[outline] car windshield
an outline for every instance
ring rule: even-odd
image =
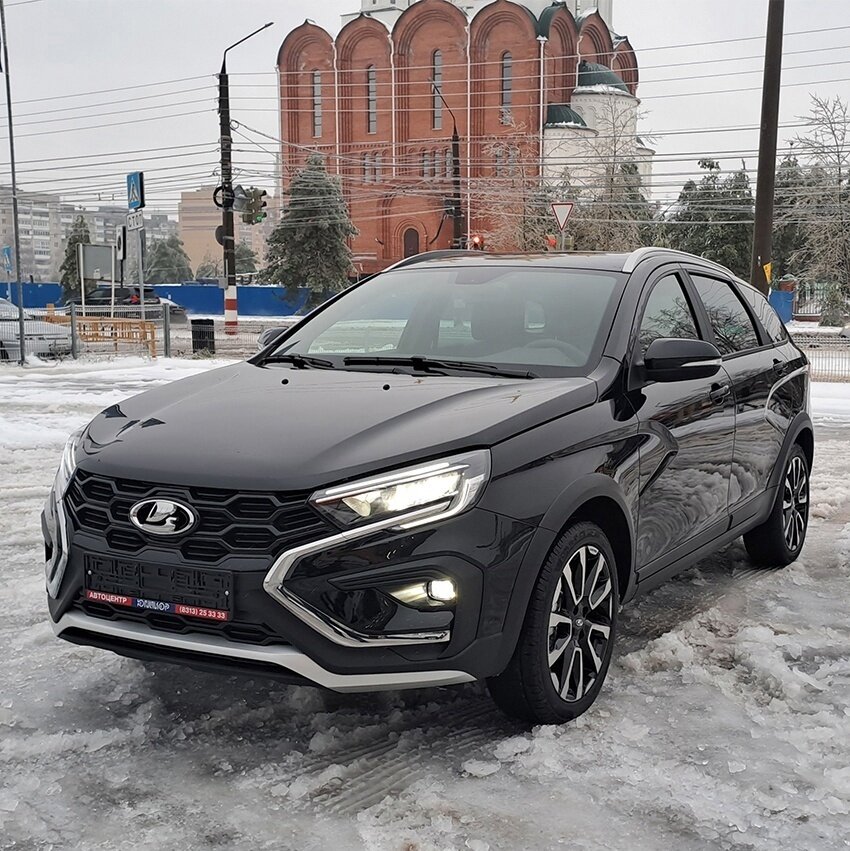
[[[549,267],[489,265],[401,269],[383,274],[348,292],[313,318],[300,324],[295,333],[266,357],[313,357],[312,366],[320,357],[325,368],[404,368],[398,361],[406,358],[438,360],[456,370],[454,362],[464,362],[481,371],[479,364],[525,370],[539,376],[586,374],[598,361],[623,278],[620,273]],[[380,364],[381,359],[396,360],[395,364]],[[301,366],[312,365],[303,359]]]

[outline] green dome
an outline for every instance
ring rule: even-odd
[[[579,63],[577,85],[579,87],[588,87],[600,85],[618,89],[630,94],[629,88],[619,75],[606,66],[584,60]]]
[[[586,123],[582,117],[567,104],[549,104],[547,108],[546,122],[546,126],[575,125],[586,126]]]

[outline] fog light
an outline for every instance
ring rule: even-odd
[[[427,593],[429,598],[436,601],[446,603],[455,601],[457,594],[454,582],[448,579],[440,579],[438,580],[428,580],[426,587]]]

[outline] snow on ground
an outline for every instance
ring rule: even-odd
[[[226,848],[275,849],[555,849],[836,849],[850,845],[850,629],[846,607],[850,588],[850,385],[817,385],[812,392],[818,435],[809,541],[799,562],[780,572],[751,569],[739,542],[700,564],[624,611],[618,651],[607,684],[593,709],[573,725],[527,729],[501,718],[480,686],[375,695],[345,696],[251,679],[225,678],[168,666],[149,671],[141,663],[55,640],[46,623],[38,517],[66,435],[104,407],[148,387],[216,366],[220,361],[125,361],[0,370],[0,546],[4,574],[0,600],[0,848]]]

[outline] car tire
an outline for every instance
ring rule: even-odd
[[[616,563],[610,543],[602,530],[592,522],[582,521],[573,524],[561,535],[545,561],[535,584],[515,651],[505,671],[487,681],[490,693],[496,703],[508,716],[536,724],[561,723],[575,719],[590,707],[598,695],[608,670],[617,629],[619,598]]]
[[[772,510],[766,521],[743,536],[745,547],[753,563],[759,566],[772,567],[784,567],[797,559],[804,545],[808,523],[810,474],[807,456],[799,444],[795,444],[788,456]]]

